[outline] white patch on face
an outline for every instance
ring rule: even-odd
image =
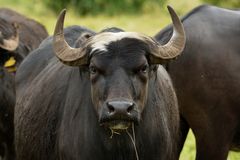
[[[124,38],[132,38],[140,40],[144,40],[143,41],[150,38],[142,34],[134,32],[116,32],[118,33],[110,32],[104,32],[99,34],[98,34],[92,37],[91,42],[90,40],[92,50],[90,54],[97,50],[102,51],[107,51],[107,50],[106,46],[112,42],[118,41]]]

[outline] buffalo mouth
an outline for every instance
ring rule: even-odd
[[[135,111],[135,112],[128,113],[114,112],[113,113],[109,112],[102,112],[105,114],[100,114],[99,121],[100,125],[106,128],[108,128],[112,130],[116,130],[120,131],[122,130],[126,130],[133,124],[139,124],[140,120],[140,116],[139,112]]]
[[[131,125],[132,123],[133,125],[134,121],[128,120],[113,120],[109,121],[106,121],[101,123],[101,125],[105,127],[111,129],[109,130],[120,131],[127,130]]]
[[[116,120],[114,121],[108,122],[108,128],[110,128],[112,130],[124,130],[128,129],[131,125],[132,122],[130,121],[124,121]]]

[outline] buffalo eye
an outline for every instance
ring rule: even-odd
[[[89,72],[92,74],[96,74],[97,72],[97,68],[94,66],[90,66],[89,68]]]
[[[139,72],[142,73],[147,73],[148,69],[148,64],[146,64],[144,65],[139,68]]]

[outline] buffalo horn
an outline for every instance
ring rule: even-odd
[[[53,38],[53,48],[55,53],[59,60],[63,62],[64,64],[72,66],[78,66],[86,64],[88,60],[87,59],[86,52],[83,51],[83,48],[73,48],[69,46],[64,37],[63,28],[66,9],[62,10],[59,16],[56,24],[54,33]]]
[[[169,6],[168,5],[168,10],[171,16],[171,17],[173,24],[173,33],[171,38],[167,44],[164,45],[160,45],[159,43],[158,52],[154,53],[152,53],[151,62],[154,63],[161,63],[162,61],[174,58],[181,54],[185,46],[186,37],[185,34],[183,26],[179,18],[173,9]]]

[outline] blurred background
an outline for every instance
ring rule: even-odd
[[[65,22],[65,26],[76,25],[84,26],[93,30],[98,31],[108,27],[118,27],[128,31],[134,31],[143,33],[152,36],[158,32],[169,23],[171,23],[169,15],[166,8],[167,5],[171,5],[175,9],[179,16],[183,16],[194,8],[202,4],[210,4],[226,8],[231,8],[233,9],[240,8],[240,0],[54,0],[0,0],[0,7],[7,7],[36,20],[43,24],[47,29],[50,35],[52,35],[58,13],[64,8],[67,8],[67,14]],[[190,132],[181,155],[180,160],[193,160],[195,156],[195,140],[192,132]],[[240,160],[240,153],[231,152],[227,160]]]
[[[191,10],[195,7],[199,5],[207,3],[225,7],[228,8],[235,8],[240,7],[240,0],[170,0],[55,0],[57,1],[49,0],[0,0],[0,7],[8,7],[39,21],[46,27],[50,35],[52,34],[56,19],[56,17],[63,8],[67,8],[67,14],[65,24],[65,26],[73,25],[75,24],[85,26],[94,30],[98,31],[104,28],[109,27],[116,26],[129,31],[135,31],[144,33],[149,35],[153,35],[157,33],[160,29],[170,23],[170,18],[168,14],[166,6],[171,5],[177,12],[181,16],[185,14]]]

